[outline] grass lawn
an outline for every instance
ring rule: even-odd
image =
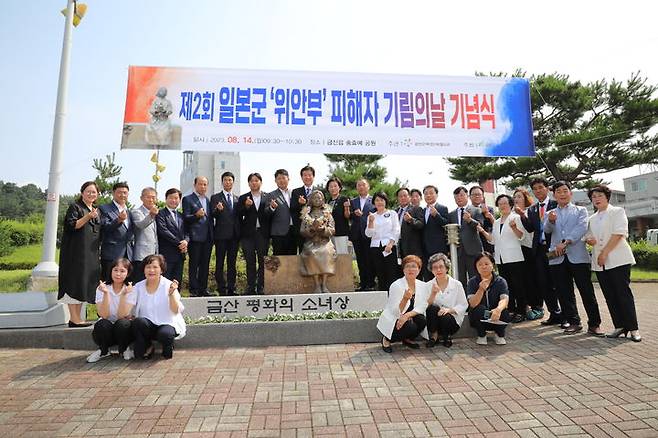
[[[19,292],[26,291],[27,287],[27,282],[31,274],[31,270],[28,269],[24,270],[0,270],[0,292]]]
[[[641,268],[633,267],[631,270],[631,281],[645,280],[658,280],[658,271],[651,271],[645,270]]]
[[[16,248],[16,250],[10,254],[0,257],[0,270],[12,270],[21,269],[19,270],[31,269],[38,264],[41,258],[42,248],[42,244],[35,244],[31,245],[28,245]],[[56,251],[56,261],[59,256],[59,248]]]

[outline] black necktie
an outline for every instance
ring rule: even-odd
[[[227,204],[229,208],[229,210],[232,210],[232,197],[230,194],[226,196],[227,200]]]

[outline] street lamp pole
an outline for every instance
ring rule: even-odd
[[[68,73],[70,61],[70,51],[72,44],[72,35],[75,4],[74,0],[68,0],[67,7],[59,76],[57,99],[54,124],[47,198],[44,234],[43,239],[43,247],[41,260],[32,272],[32,278],[56,278],[58,274],[58,266],[55,260],[61,175],[61,161],[67,101],[68,79]]]

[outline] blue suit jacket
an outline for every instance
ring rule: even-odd
[[[206,197],[207,208],[205,208],[205,217],[197,218],[195,214],[199,209],[204,208],[195,192],[182,198],[182,203],[183,215],[186,231],[189,236],[191,242],[213,242],[213,221],[210,215],[212,206],[208,198]]]
[[[183,260],[185,256],[178,248],[180,241],[185,240],[189,241],[189,237],[185,231],[182,213],[176,212],[176,222],[166,207],[160,210],[155,219],[157,228],[158,242],[159,253],[164,256],[166,261],[170,262]]]
[[[101,260],[115,260],[118,258],[126,256],[132,261],[133,244],[134,240],[133,223],[131,219],[127,227],[125,222],[119,222],[118,218],[119,210],[113,202],[99,206],[101,221]]]
[[[571,263],[590,263],[590,257],[582,238],[586,234],[588,227],[588,216],[586,208],[578,206],[571,203],[563,208],[554,208],[558,215],[555,225],[551,223],[548,218],[548,213],[544,218],[544,229],[545,233],[551,233],[550,249],[553,250],[560,243],[564,240],[571,240],[572,244],[568,245],[566,249],[566,256]],[[549,260],[549,265],[556,265],[561,264],[564,260],[564,255],[556,258]]]

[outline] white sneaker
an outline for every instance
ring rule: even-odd
[[[108,353],[104,355],[101,354],[101,350],[99,349],[89,355],[86,360],[89,363],[95,363],[99,361],[100,359],[110,357],[111,353],[110,355],[109,350]]]
[[[477,337],[476,344],[481,345],[487,345],[487,337],[485,336],[483,337]]]
[[[123,353],[123,357],[126,361],[134,359],[135,355],[133,350],[129,345]]]
[[[503,337],[499,337],[498,335],[494,334],[494,341],[496,345],[506,345],[506,339]]]
[[[114,347],[110,347],[109,350],[110,354],[113,354],[118,355],[119,351],[117,346],[112,346]]]

